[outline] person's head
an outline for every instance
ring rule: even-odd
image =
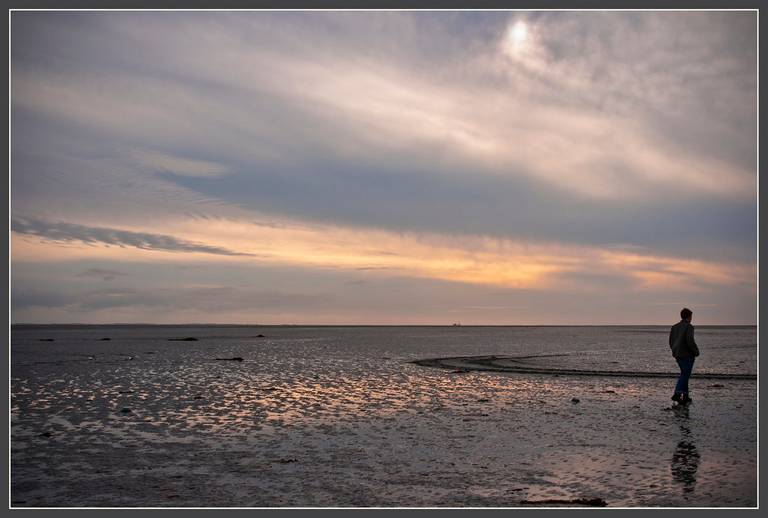
[[[692,318],[692,314],[693,314],[691,310],[687,308],[683,308],[680,313],[682,319],[685,320],[690,321]]]

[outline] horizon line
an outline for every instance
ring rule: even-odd
[[[76,322],[64,323],[50,323],[18,322],[9,324],[9,327],[40,326],[121,326],[148,327],[152,326],[161,327],[618,327],[641,326],[668,326],[673,324],[667,323],[655,324],[639,323],[593,324],[459,324],[390,324],[350,323],[346,324],[328,323],[323,324],[303,323],[262,324],[256,323],[160,323],[128,322],[98,323],[80,323]],[[758,327],[757,323],[732,323],[728,324],[720,323],[709,323],[705,324],[695,324],[701,327]]]

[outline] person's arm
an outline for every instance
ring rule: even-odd
[[[688,347],[692,352],[694,357],[698,357],[700,353],[694,338],[694,327],[691,325],[689,325],[686,330],[686,343]]]

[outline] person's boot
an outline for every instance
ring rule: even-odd
[[[680,404],[687,404],[692,403],[693,400],[687,395],[689,394],[684,394],[680,400]]]
[[[676,402],[681,403],[681,397],[682,395],[676,392],[671,398],[672,400]]]

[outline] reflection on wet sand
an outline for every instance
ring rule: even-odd
[[[696,483],[696,476],[700,460],[700,455],[694,442],[694,438],[690,428],[689,417],[689,407],[686,405],[679,405],[673,408],[676,416],[680,421],[681,438],[672,457],[671,466],[671,471],[673,478],[678,484],[682,485],[683,494],[690,494],[694,492]]]

